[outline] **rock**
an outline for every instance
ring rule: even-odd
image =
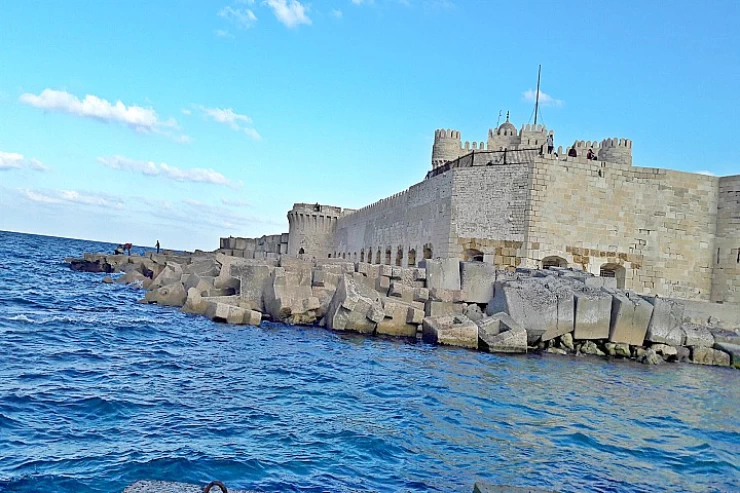
[[[676,348],[676,353],[677,353],[675,358],[677,362],[690,362],[691,352],[689,348],[681,346],[677,347]]]
[[[322,269],[317,269],[313,271],[312,286],[321,287],[325,287],[335,289],[338,284],[341,277],[342,273],[329,272],[329,271]]]
[[[725,329],[719,328],[709,328],[716,343],[727,343],[736,345],[740,345],[740,336],[737,332]]]
[[[463,310],[463,314],[475,322],[481,320],[484,316],[483,312],[477,304],[468,304]]]
[[[574,300],[573,291],[563,282],[554,277],[538,278],[529,278],[515,279],[496,283],[493,297],[487,308],[487,314],[493,314],[499,312],[507,313],[515,320],[526,329],[528,336],[528,345],[535,345],[539,339],[546,341],[574,330]]]
[[[731,356],[727,353],[721,350],[711,348],[702,346],[693,346],[691,349],[691,363],[702,365],[725,366],[731,366]]]
[[[119,284],[125,284],[129,285],[133,284],[137,284],[143,287],[144,281],[150,280],[140,272],[136,270],[132,270],[117,278],[115,282]]]
[[[663,363],[663,358],[659,355],[651,348],[647,350],[643,357],[642,355],[641,362],[644,364],[657,365]]]
[[[206,311],[207,307],[207,301],[203,299],[200,292],[197,288],[193,287],[187,291],[187,297],[184,305],[181,310],[186,313],[199,314],[203,315]]]
[[[682,325],[681,329],[683,330],[685,337],[684,345],[689,346],[699,346],[711,348],[715,343],[713,335],[707,327],[697,325],[688,323]]]
[[[413,300],[419,302],[425,302],[429,300],[429,291],[427,288],[423,288],[419,287],[421,288],[414,288],[413,295]]]
[[[104,260],[99,260],[93,261],[82,259],[69,259],[69,264],[71,269],[76,271],[83,272],[100,273],[102,272],[109,273],[113,272],[113,267]]]
[[[415,289],[409,286],[403,284],[399,281],[392,281],[388,293],[389,297],[399,298],[407,302],[414,302],[414,293]]]
[[[569,333],[561,335],[560,337],[560,341],[563,348],[570,351],[574,351],[575,349],[573,339],[573,335]]]
[[[384,276],[380,276],[375,279],[375,290],[382,294],[383,296],[387,295],[390,288],[391,281],[390,277]]]
[[[426,276],[426,287],[430,289],[461,290],[460,269],[460,260],[452,258],[441,260],[424,260],[422,266],[425,270]]]
[[[214,278],[219,275],[221,268],[214,258],[209,258],[211,259],[200,260],[187,265],[183,267],[183,274],[196,274],[200,277],[212,277]]]
[[[205,485],[200,485],[176,482],[158,481],[138,481],[125,488],[123,493],[203,493]],[[228,489],[229,493],[251,493],[243,490],[236,490],[229,487]],[[217,487],[212,487],[210,493],[221,493],[222,490]],[[516,492],[500,492],[503,493],[518,493]]]
[[[484,318],[475,322],[478,327],[478,347],[482,350],[490,352],[517,353],[527,353],[527,337],[526,330],[513,320],[508,314],[502,313],[498,313]]]
[[[380,334],[405,337],[415,337],[417,332],[418,325],[408,323],[408,318],[409,310],[414,308],[398,300],[386,297],[381,299],[385,318],[380,321],[377,325],[376,332]]]
[[[609,342],[605,344],[607,354],[613,357],[617,357],[630,358],[631,354],[629,345],[625,343],[617,343]]]
[[[147,292],[144,299],[149,303],[155,303],[159,305],[181,307],[184,305],[187,298],[187,294],[181,282],[177,281],[159,288],[156,288]]]
[[[495,266],[491,264],[479,262],[460,262],[460,283],[464,301],[471,303],[487,303],[493,298],[493,285],[496,279],[496,273]]]
[[[740,345],[722,342],[716,342],[714,348],[722,351],[729,354],[731,360],[730,364],[735,368],[740,369]]]
[[[425,304],[425,312],[426,316],[437,316],[453,314],[462,314],[464,309],[464,305],[458,303],[434,301],[427,301]]]
[[[160,273],[155,277],[149,289],[152,290],[161,288],[161,287],[175,283],[181,283],[183,273],[180,265],[173,263],[167,263]]]
[[[423,321],[423,336],[424,340],[432,343],[473,348],[478,348],[478,326],[472,321],[463,315],[459,314],[453,315],[444,315],[432,317],[425,317]]]
[[[642,299],[636,296],[630,296],[614,293],[612,303],[612,312],[609,338],[610,342],[628,344],[639,346],[643,345],[653,309],[653,305]]]
[[[607,339],[609,336],[610,324],[611,318],[612,296],[604,291],[586,290],[574,291],[575,309],[574,336],[576,340]]]
[[[654,306],[652,317],[649,324],[645,339],[651,342],[660,343],[676,346],[684,345],[683,334],[680,329],[684,315],[684,304],[674,300],[669,300],[657,297],[642,297],[647,301]]]
[[[240,297],[247,303],[250,309],[256,310],[262,312],[267,312],[265,305],[265,294],[272,279],[271,275],[276,268],[272,266],[262,264],[245,264],[231,267],[231,271],[238,279]]]
[[[670,359],[676,359],[678,352],[676,347],[668,345],[662,344],[654,344],[649,348],[658,354],[662,355],[667,362]]]
[[[407,323],[412,324],[419,326],[423,323],[423,318],[425,317],[425,313],[423,310],[416,308],[410,305],[407,312]]]
[[[250,325],[259,326],[261,320],[262,314],[259,312],[220,302],[208,301],[205,315],[213,321],[222,322],[237,325]]]
[[[605,353],[599,349],[595,342],[591,341],[587,341],[581,346],[580,351],[584,354],[590,355],[605,356]]]
[[[114,282],[110,275],[106,276],[102,279],[102,283],[108,284],[112,284]]]
[[[563,349],[558,348],[554,347],[550,347],[545,350],[546,354],[547,353],[563,355],[567,355],[569,353]]]
[[[473,493],[556,493],[552,491],[537,488],[508,486],[502,485],[492,485],[479,482],[475,482]],[[140,493],[138,492],[130,492],[133,493]],[[166,493],[170,492],[162,492]]]
[[[271,280],[267,282],[267,287],[264,294],[264,301],[266,312],[270,314],[273,320],[296,325],[311,325],[317,322],[316,310],[320,307],[320,301],[314,297],[311,289],[312,271],[308,269],[287,270],[283,268],[275,268],[270,276]]]
[[[355,282],[350,275],[345,274],[341,278],[336,291],[330,303],[326,317],[326,324],[329,329],[336,330],[349,330],[364,333],[373,333],[378,323],[384,319],[385,315],[378,294],[360,283]]]

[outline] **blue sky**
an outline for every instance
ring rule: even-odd
[[[464,140],[483,140],[501,112],[511,111],[514,125],[530,122],[534,106],[524,95],[535,88],[538,63],[543,65],[542,91],[552,100],[542,107],[542,120],[556,132],[556,145],[620,136],[633,139],[634,164],[724,175],[740,174],[736,142],[740,131],[740,1],[520,2],[444,0],[266,0],[209,0],[102,2],[75,0],[0,0],[0,229],[151,245],[158,239],[164,247],[215,249],[220,235],[257,236],[287,231],[286,211],[296,202],[315,202],[357,208],[404,189],[422,179],[429,167],[434,129],[442,127],[459,129]]]

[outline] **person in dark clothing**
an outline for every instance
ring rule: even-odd
[[[568,152],[568,157],[577,157],[577,152],[575,148],[570,148]]]
[[[592,149],[590,147],[587,153],[587,160],[593,160],[594,158],[594,154]]]
[[[160,243],[158,239],[156,242],[156,249],[158,255],[160,251]]]

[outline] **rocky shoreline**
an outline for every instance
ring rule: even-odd
[[[740,368],[740,306],[703,304],[702,310],[692,310],[682,301],[638,294],[617,289],[614,278],[595,277],[582,271],[561,268],[496,270],[492,264],[456,260],[423,260],[418,267],[400,267],[329,259],[309,261],[283,256],[262,261],[211,253],[200,252],[185,255],[167,254],[143,256],[86,254],[80,259],[65,259],[73,270],[122,274],[104,278],[104,282],[124,283],[147,289],[143,302],[176,307],[187,313],[204,315],[213,320],[238,325],[259,325],[264,319],[288,324],[318,326],[333,330],[421,339],[433,343],[501,353],[525,353],[533,351],[565,355],[630,359],[646,364],[677,362]]]

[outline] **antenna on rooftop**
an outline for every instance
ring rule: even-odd
[[[540,63],[538,70],[537,86],[536,93],[536,97],[534,117],[534,124],[537,125],[538,116],[539,110],[540,85],[541,77],[541,65]]]
[[[496,127],[498,128],[500,124],[500,120],[502,115],[502,110],[499,110],[498,115],[498,117]]]

